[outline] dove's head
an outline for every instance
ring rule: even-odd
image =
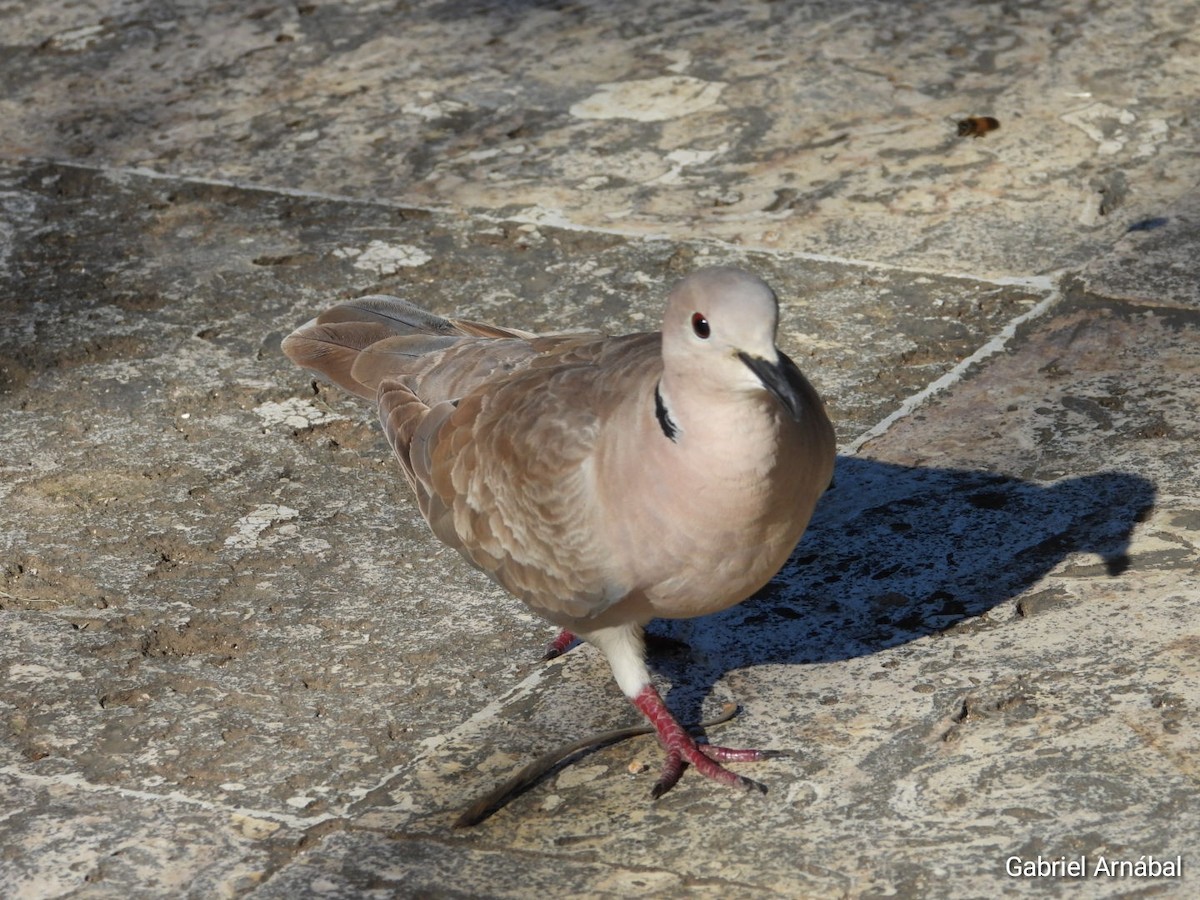
[[[778,352],[775,343],[779,306],[774,292],[762,279],[736,268],[716,267],[698,270],[680,281],[671,291],[663,324],[663,344],[664,374],[672,383],[702,385],[712,392],[758,394],[765,391],[774,397],[792,418],[798,420],[803,412],[803,378],[788,358]]]

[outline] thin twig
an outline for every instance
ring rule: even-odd
[[[525,766],[503,783],[463,811],[454,823],[454,828],[466,828],[478,824],[503,807],[507,802],[526,790],[562,761],[575,754],[613,744],[637,736],[653,733],[654,729],[649,724],[615,730],[584,738],[547,753]],[[736,715],[738,705],[726,702],[718,715],[701,723],[692,730],[712,728],[729,721]]]

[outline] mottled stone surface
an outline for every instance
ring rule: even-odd
[[[250,6],[199,2],[76,4],[55,1],[0,6],[0,652],[0,895],[18,897],[410,896],[927,897],[1195,895],[1200,614],[1200,227],[1194,3],[846,4],[331,3]],[[283,334],[334,299],[390,291],[433,309],[533,329],[654,329],[669,282],[701,264],[742,264],[772,281],[784,301],[780,341],[827,397],[843,450],[834,487],[789,563],[761,594],[721,615],[651,627],[681,643],[652,660],[673,710],[695,721],[734,701],[742,711],[712,737],[792,753],[743,769],[771,787],[766,797],[740,795],[693,777],[651,803],[659,749],[645,736],[573,758],[472,830],[450,828],[467,804],[542,752],[637,719],[591,647],[539,664],[550,629],[429,537],[366,406],[290,367],[277,348]],[[1004,860],[1087,856],[1088,877],[1010,878]],[[1184,877],[1097,877],[1097,861],[1184,858]],[[956,136],[957,119],[995,114],[1001,129],[977,139]]]
[[[1200,180],[1193,161],[1200,115],[1197,8],[1187,1],[1135,5],[1127,0],[977,4],[940,0],[924,3],[658,3],[394,2],[263,5],[128,1],[115,4],[15,3],[0,11],[5,49],[0,155],[57,157],[390,200],[448,205],[625,232],[714,237],[733,243],[936,269],[1024,276],[1086,261],[1133,223],[1161,215],[1166,204]],[[958,137],[956,122],[969,115],[995,115],[1002,127],[981,139]]]

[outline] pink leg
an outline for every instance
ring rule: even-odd
[[[656,799],[668,791],[681,777],[685,763],[690,763],[698,772],[723,784],[766,793],[764,785],[724,769],[717,761],[758,761],[775,755],[768,751],[733,749],[708,745],[698,745],[668,710],[657,690],[647,683],[633,700],[634,705],[642,712],[654,727],[666,752],[666,761],[661,775],[652,790],[652,797]]]
[[[542,658],[545,661],[551,660],[563,654],[576,641],[576,634],[564,629],[557,636],[548,646],[545,653]]]

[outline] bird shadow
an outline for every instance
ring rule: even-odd
[[[699,721],[701,705],[726,672],[759,665],[824,663],[861,657],[944,631],[1026,593],[1068,556],[1083,555],[1072,572],[1099,579],[1119,577],[1130,565],[1128,550],[1134,526],[1147,517],[1157,495],[1152,481],[1124,472],[1104,472],[1043,483],[977,470],[903,466],[857,457],[838,457],[834,486],[822,499],[807,532],[781,571],[754,596],[730,610],[693,620],[651,623],[650,631],[684,642],[689,651],[651,659],[652,666],[673,683],[667,702],[682,722]],[[1017,602],[1020,612],[1032,612],[1037,598],[1027,594]]]

